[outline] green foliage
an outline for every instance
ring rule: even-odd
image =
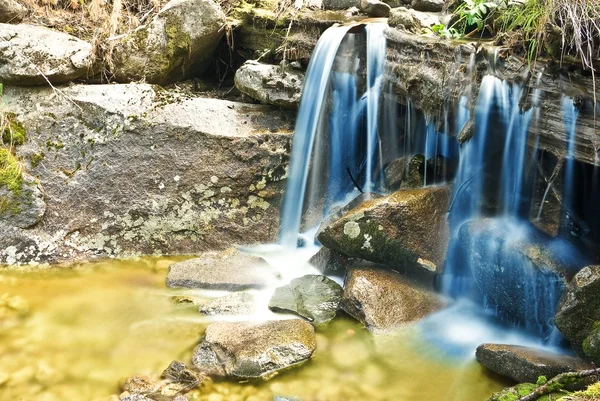
[[[539,44],[543,41],[543,28],[548,19],[547,5],[541,0],[527,0],[524,5],[516,4],[509,2],[506,8],[502,10],[495,22],[496,27],[499,32],[505,32],[507,33],[519,31],[522,35],[521,41],[529,62],[535,59],[540,50]]]
[[[536,385],[540,386],[546,384],[548,380],[547,380],[546,376],[539,376],[537,380]]]
[[[472,26],[476,26],[476,30],[479,31],[483,30],[486,22],[492,11],[498,7],[497,2],[482,0],[464,0],[462,4],[454,11],[460,15],[459,23],[464,23],[465,29],[467,29]],[[466,34],[466,31],[462,32]]]

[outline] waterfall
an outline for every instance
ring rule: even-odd
[[[315,228],[329,212],[334,205],[361,191],[368,192],[374,191],[380,185],[382,170],[379,129],[380,104],[384,86],[383,77],[386,49],[385,29],[388,25],[381,23],[372,23],[365,26],[338,26],[330,28],[322,35],[313,54],[307,73],[296,124],[290,165],[280,224],[280,243],[287,247],[296,247],[300,235]],[[362,77],[365,70],[366,79]]]

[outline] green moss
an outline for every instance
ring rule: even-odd
[[[12,146],[22,145],[25,141],[26,137],[26,131],[22,124],[16,121],[16,116],[11,113],[4,115],[6,122],[4,127],[2,130],[2,143]]]
[[[41,161],[45,158],[45,152],[41,151],[40,153],[36,153],[31,156],[31,164],[33,168],[37,167]]]
[[[0,148],[0,187],[4,186],[16,195],[20,195],[22,188],[23,178],[20,164],[8,149],[4,148]]]
[[[539,376],[536,383],[538,386],[546,384],[548,380],[547,380],[546,376]]]

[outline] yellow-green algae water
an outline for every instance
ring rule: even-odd
[[[176,304],[169,298],[178,292],[166,289],[164,284],[167,265],[176,259],[147,258],[133,261],[113,261],[26,272],[0,269],[0,400],[73,401],[118,400],[119,382],[133,374],[158,374],[174,359],[190,362],[193,348],[200,339],[207,323],[201,319],[195,306]],[[264,382],[237,383],[216,382],[199,391],[187,394],[190,400],[215,401],[271,401],[275,395],[296,397],[303,401],[482,401],[507,384],[488,374],[475,361],[459,362],[442,358],[429,345],[420,343],[409,333],[395,337],[373,336],[351,319],[339,316],[328,328],[317,332],[317,351],[311,361]]]

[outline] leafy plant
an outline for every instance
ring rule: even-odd
[[[464,0],[462,4],[457,9],[455,12],[460,14],[459,22],[463,21],[466,23],[465,27],[476,26],[476,31],[481,31],[484,27],[487,19],[491,12],[498,7],[498,3],[492,1],[480,0]]]

